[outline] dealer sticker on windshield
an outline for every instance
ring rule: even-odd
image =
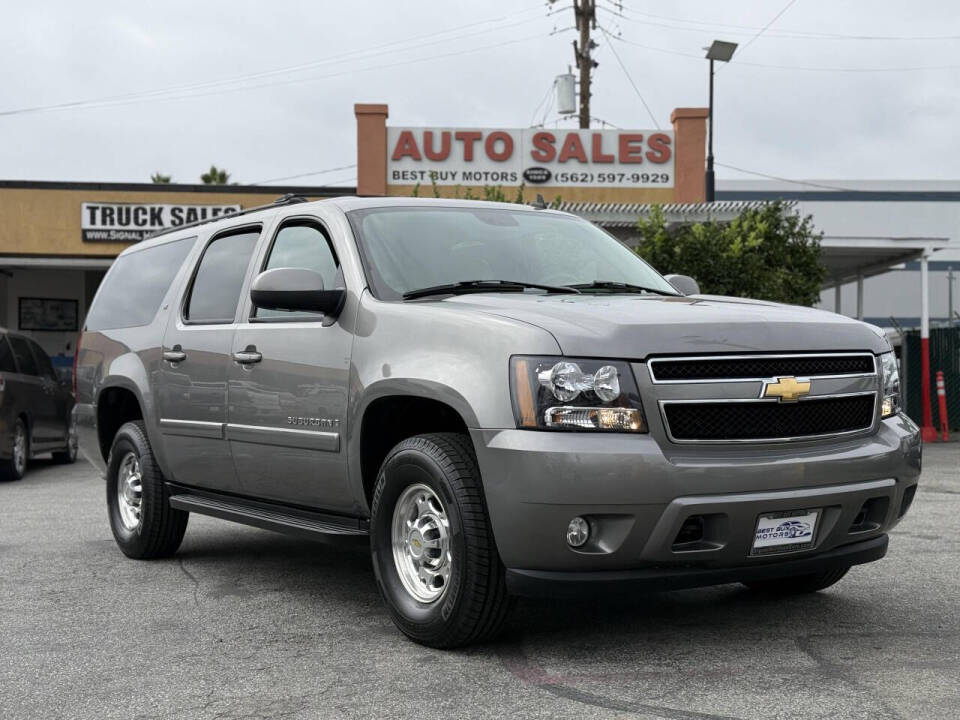
[[[752,548],[753,555],[806,549],[813,546],[820,510],[804,510],[764,514],[759,516]]]

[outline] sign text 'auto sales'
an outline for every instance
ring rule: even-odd
[[[674,182],[674,139],[672,131],[646,130],[482,129],[454,128],[412,128],[388,127],[388,154],[387,183],[393,185],[430,184],[432,179],[439,185],[521,185],[612,187],[672,187]]]

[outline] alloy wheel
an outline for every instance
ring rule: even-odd
[[[139,457],[133,452],[128,452],[122,459],[119,466],[117,476],[117,490],[119,515],[124,528],[129,531],[134,531],[140,526],[142,510],[142,475]]]
[[[421,603],[433,603],[443,596],[450,581],[452,565],[449,522],[446,510],[442,502],[433,490],[424,484],[415,484],[405,489],[397,501],[393,515],[391,537],[394,561],[400,580],[409,594]]]

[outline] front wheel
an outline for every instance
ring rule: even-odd
[[[468,438],[458,434],[442,433],[417,436],[401,442],[389,453],[380,470],[372,504],[371,551],[378,586],[393,619],[402,632],[418,643],[437,648],[451,648],[491,638],[501,629],[509,607],[504,572],[490,529],[477,464]]]
[[[139,559],[165,557],[173,554],[181,544],[190,513],[170,508],[168,494],[161,470],[154,457],[143,423],[138,421],[125,423],[118,431],[113,441],[107,464],[106,483],[107,501],[110,524],[115,539],[122,552],[129,557]]]
[[[812,593],[825,589],[840,581],[849,572],[849,567],[840,567],[814,574],[795,576],[777,579],[745,582],[746,587],[754,591],[774,595],[792,595]]]

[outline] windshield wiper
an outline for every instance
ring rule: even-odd
[[[606,281],[600,280],[589,283],[584,283],[568,286],[579,291],[595,289],[606,290],[611,290],[629,293],[651,293],[673,297],[680,295],[676,292],[670,292],[655,288],[614,281]]]
[[[471,280],[416,289],[403,293],[403,299],[407,300],[434,295],[457,294],[466,294],[476,292],[500,291],[505,292],[521,292],[527,288],[544,290],[549,293],[568,293],[579,294],[579,290],[574,287],[546,285],[521,281],[495,280]]]

